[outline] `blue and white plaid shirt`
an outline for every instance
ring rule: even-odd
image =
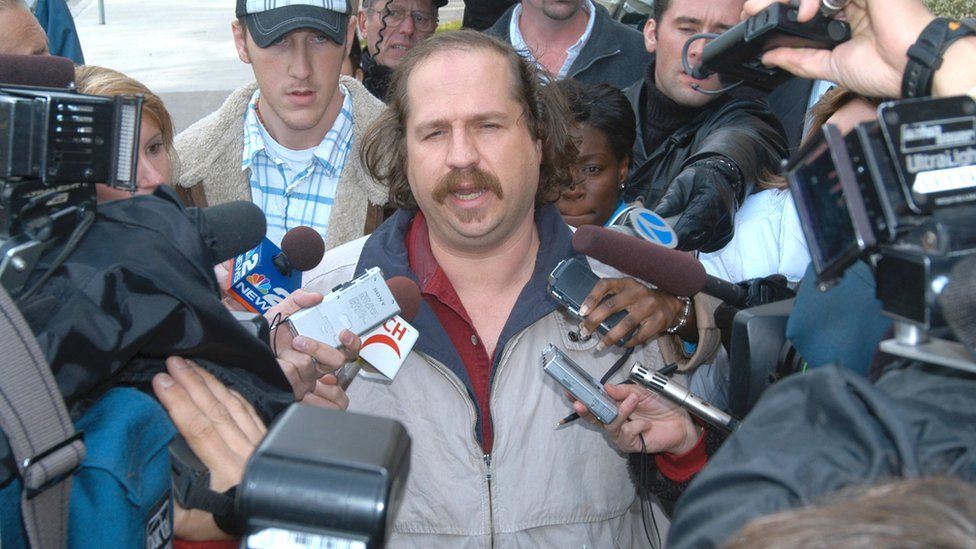
[[[314,152],[312,163],[289,179],[283,160],[274,156],[266,145],[256,107],[261,90],[255,90],[245,114],[242,170],[251,169],[249,182],[252,202],[264,211],[267,221],[267,238],[279,246],[283,235],[290,229],[302,225],[313,227],[325,238],[332,207],[341,175],[353,144],[353,124],[352,103],[348,90],[340,85],[344,99],[336,120]]]

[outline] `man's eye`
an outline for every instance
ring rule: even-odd
[[[321,34],[316,34],[313,38],[314,42],[319,44],[326,43],[330,41],[330,39],[324,34],[319,33]]]

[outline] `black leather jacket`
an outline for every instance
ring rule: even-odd
[[[729,185],[736,196],[735,204],[725,204],[729,209],[724,215],[731,216],[765,171],[778,172],[781,159],[787,155],[784,132],[780,123],[771,112],[763,99],[739,98],[726,95],[706,105],[700,114],[676,131],[648,155],[645,151],[644,138],[641,132],[646,90],[645,84],[643,80],[624,90],[636,114],[638,132],[633,151],[630,176],[624,192],[627,202],[640,198],[648,208],[654,209],[670,186],[679,178],[700,177],[713,178],[717,184]],[[728,234],[694,247],[707,251],[714,251],[724,246],[732,236],[731,227]],[[718,159],[710,166],[708,159]]]

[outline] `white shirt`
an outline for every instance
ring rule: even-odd
[[[570,68],[577,58],[591,35],[595,20],[595,8],[591,0],[587,0],[582,6],[588,17],[588,22],[584,32],[577,41],[566,50],[566,58],[559,72],[555,75],[558,80],[566,77]],[[545,69],[538,62],[525,42],[518,25],[522,12],[522,6],[520,2],[515,8],[510,19],[509,34],[512,47],[521,55],[527,59],[534,62],[541,68]]]
[[[751,195],[745,199],[734,221],[735,230],[733,238],[723,249],[712,253],[701,253],[699,258],[708,274],[732,282],[737,282],[777,274],[783,274],[791,284],[797,283],[803,275],[810,261],[809,253],[792,196],[787,189],[768,189]]]

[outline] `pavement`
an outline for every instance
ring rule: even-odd
[[[234,0],[171,0],[167,2],[155,0],[69,0],[68,4],[74,16],[86,63],[118,70],[140,81],[161,96],[172,116],[178,132],[217,108],[231,91],[253,79],[250,67],[239,60],[233,42],[230,27],[234,11]],[[460,21],[463,11],[463,0],[449,0],[448,5],[440,10],[440,22]],[[104,24],[100,24],[100,4],[104,6]]]

